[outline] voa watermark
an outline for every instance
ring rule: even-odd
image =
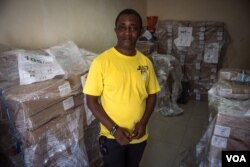
[[[250,151],[222,151],[222,167],[250,167]]]

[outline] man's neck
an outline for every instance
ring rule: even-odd
[[[128,56],[132,56],[136,55],[136,49],[128,49],[120,48],[117,46],[115,46],[115,48],[116,50],[124,55]]]

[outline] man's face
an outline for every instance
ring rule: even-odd
[[[122,49],[134,49],[136,44],[136,42],[140,35],[141,31],[141,27],[139,23],[139,18],[134,15],[121,15],[116,25],[115,30],[117,37],[118,41],[116,46]]]

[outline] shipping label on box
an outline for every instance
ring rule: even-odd
[[[205,46],[204,61],[206,63],[216,63],[216,64],[218,63],[219,53],[219,43],[210,43]]]

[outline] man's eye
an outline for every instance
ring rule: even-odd
[[[131,32],[135,32],[138,31],[138,27],[128,27],[120,26],[122,27],[118,27],[118,31],[123,32],[123,31],[127,31],[127,30]]]
[[[126,27],[118,27],[118,30],[121,31],[125,31],[126,29]]]
[[[132,27],[131,26],[130,31],[137,31],[139,29],[136,27]]]

